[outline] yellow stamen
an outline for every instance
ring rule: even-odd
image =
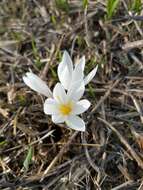
[[[64,104],[60,105],[60,111],[62,115],[69,115],[72,110],[72,104],[70,103],[66,104]]]

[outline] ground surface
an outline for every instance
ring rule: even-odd
[[[140,1],[120,1],[113,13],[107,6],[107,1],[84,1],[72,0],[68,3],[64,0],[49,1],[47,0],[1,0],[0,3],[0,189],[5,189],[50,190],[80,190],[90,190],[95,189],[100,190],[115,190],[120,189],[124,190],[128,189],[132,190],[143,189],[142,181],[143,171],[143,120],[142,111],[143,89],[143,25],[142,17],[137,17],[143,14]],[[24,85],[22,77],[27,71],[31,70],[45,80],[52,89],[55,84],[58,80],[56,72],[57,66],[61,59],[62,54],[65,49],[72,55],[73,61],[83,55],[86,55],[86,73],[98,64],[99,68],[96,76],[90,85],[87,86],[85,95],[92,103],[91,109],[82,116],[87,124],[85,133],[76,132],[63,125],[58,126],[52,123],[50,118],[43,113],[43,104],[45,97],[41,96]],[[132,13],[132,20],[128,13]]]

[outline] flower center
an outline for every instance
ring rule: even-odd
[[[60,105],[60,111],[62,114],[63,115],[69,115],[72,110],[72,106],[71,103],[67,103],[69,104],[64,104]]]

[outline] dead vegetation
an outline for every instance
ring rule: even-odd
[[[143,91],[143,34],[142,9],[137,14],[130,14],[133,1],[128,0],[124,1],[120,1],[116,12],[111,18],[107,18],[107,11],[106,7],[107,1],[91,1],[84,7],[82,1],[72,0],[64,4],[57,3],[63,1],[33,0],[1,0],[0,3],[0,189],[10,190],[14,189],[18,190],[25,189],[31,190],[35,189],[40,190],[64,190],[83,189],[90,190],[94,189],[101,190],[123,190],[143,190],[143,113],[142,109]],[[61,57],[62,51],[67,49],[75,60],[82,55],[86,55],[86,71],[90,70],[98,63],[99,68],[96,76],[92,83],[86,89],[85,95],[92,103],[90,110],[83,115],[86,122],[87,128],[85,133],[76,132],[68,129],[63,125],[58,126],[53,124],[50,118],[43,113],[43,104],[44,98],[31,90],[25,86],[22,80],[22,76],[30,69],[44,79],[51,88],[57,81],[56,69]]]

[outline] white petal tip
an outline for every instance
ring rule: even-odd
[[[52,93],[51,91],[44,81],[40,80],[42,79],[38,77],[38,76],[31,72],[27,72],[23,78],[24,83],[28,86],[33,90],[44,95],[44,96],[51,97],[52,97]]]
[[[86,86],[92,79],[93,79],[96,74],[98,67],[98,65],[85,77],[84,82]]]
[[[67,126],[77,131],[81,131],[84,132],[85,130],[85,123],[80,117],[76,116],[69,116],[66,121]]]
[[[65,50],[62,57],[62,61],[60,63],[58,67],[58,71],[57,69],[59,79],[61,83],[64,87],[65,89],[69,89],[68,88],[72,79],[73,65],[71,58],[68,52]]]

